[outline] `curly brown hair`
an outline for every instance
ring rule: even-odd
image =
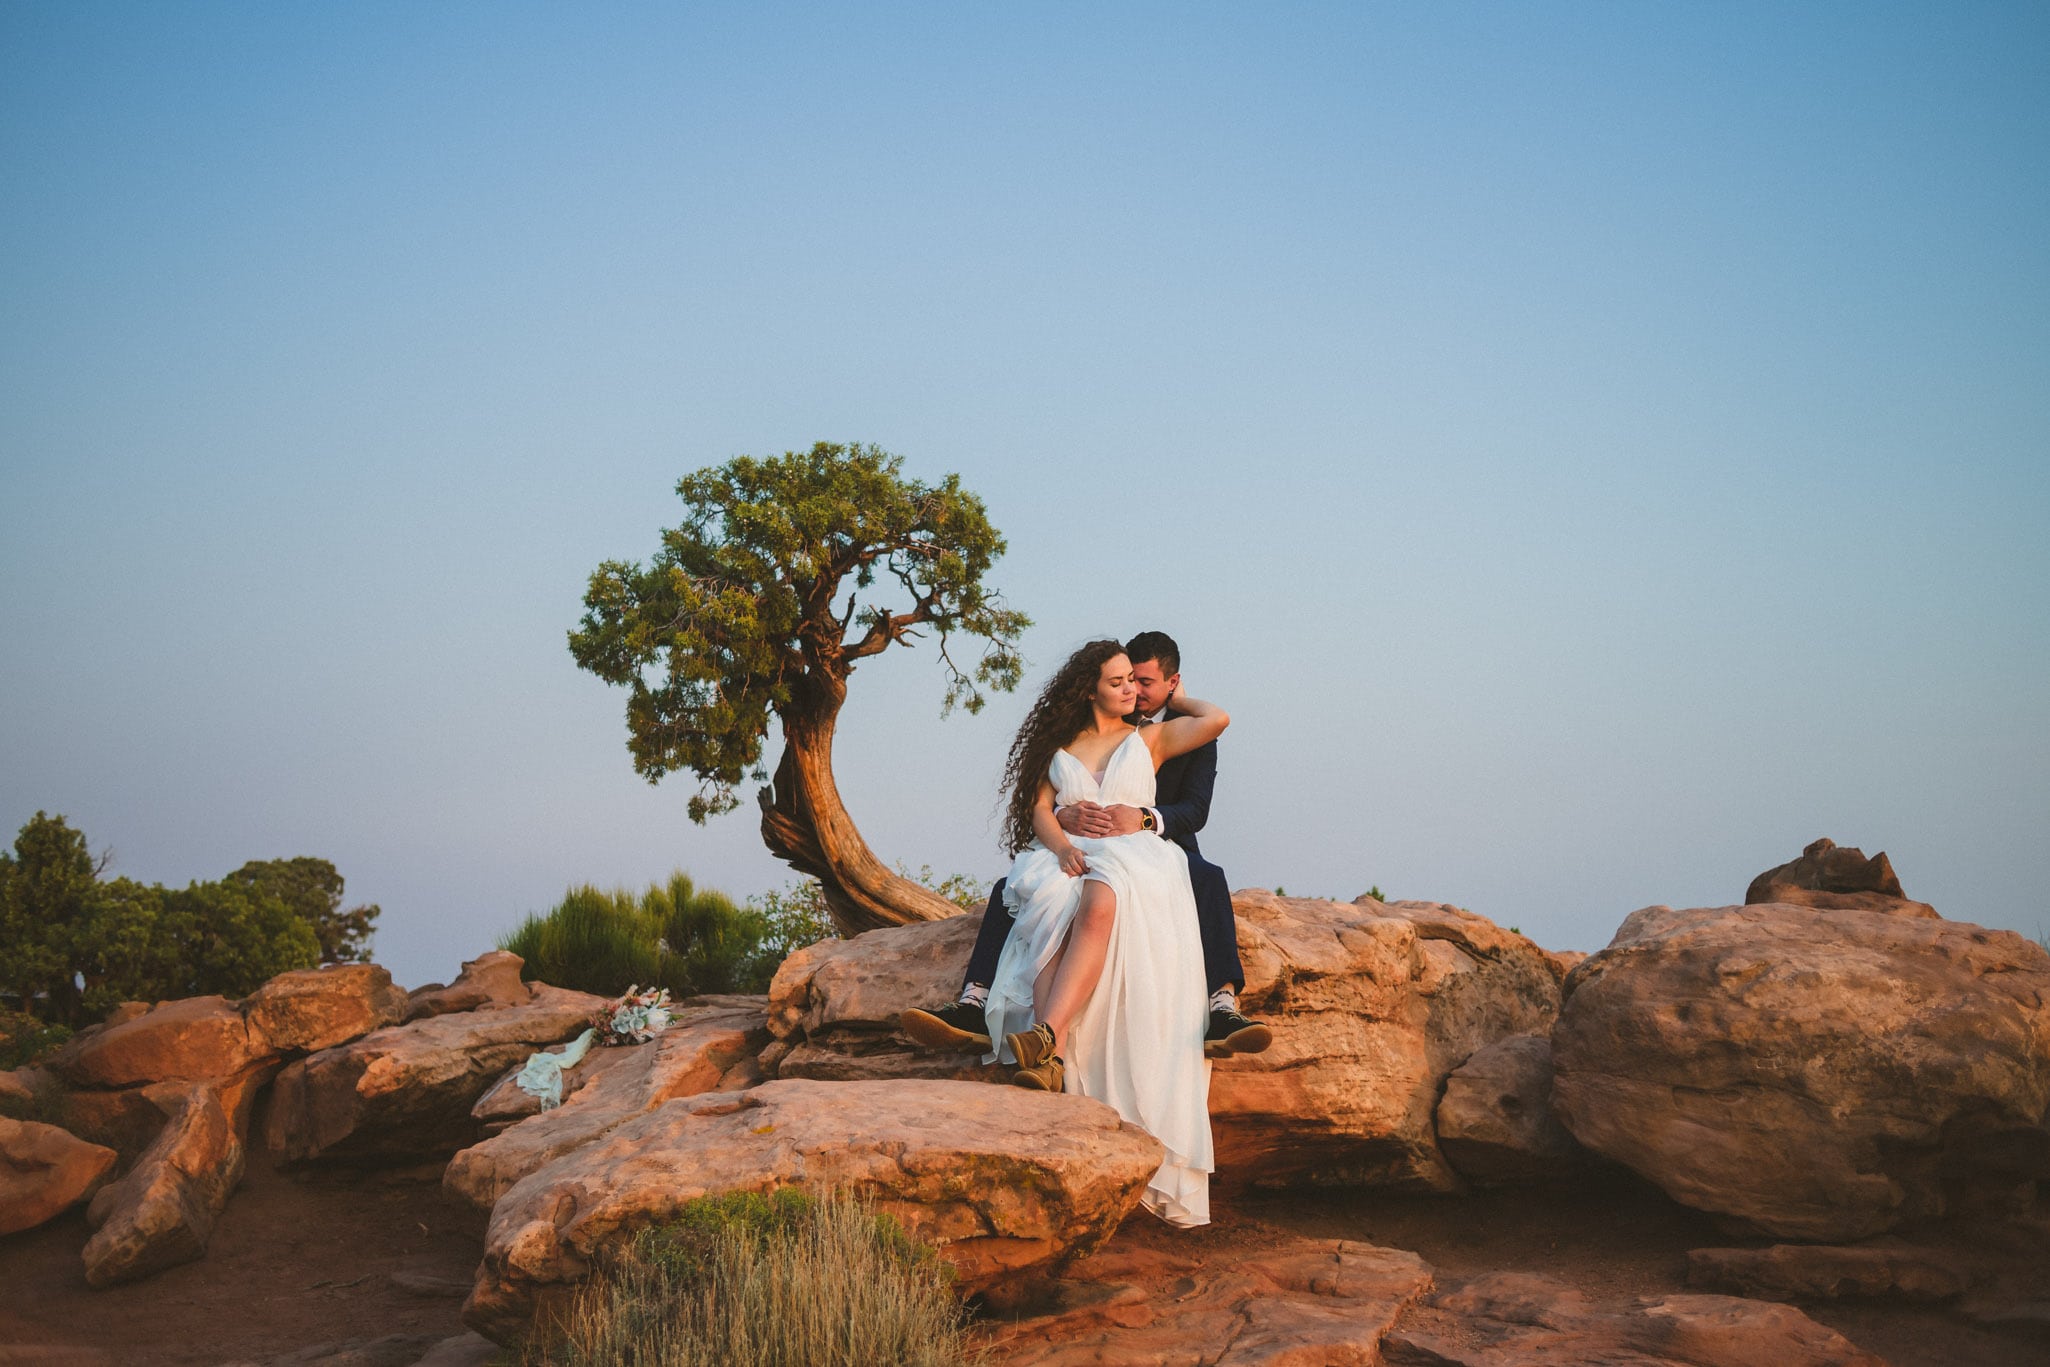
[[[1046,780],[1055,752],[1077,737],[1093,719],[1092,702],[1104,662],[1127,652],[1120,641],[1105,639],[1089,642],[1074,653],[1048,681],[1014,739],[1003,774],[1002,786],[1009,791],[1005,823],[1006,852],[1014,855],[1035,840],[1032,816],[1040,783]]]

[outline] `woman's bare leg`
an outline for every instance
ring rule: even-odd
[[[1116,914],[1116,895],[1108,884],[1094,879],[1085,882],[1080,905],[1062,951],[1051,961],[1035,984],[1036,1015],[1053,1029],[1058,1046],[1065,1046],[1070,1026],[1093,994],[1101,975]]]

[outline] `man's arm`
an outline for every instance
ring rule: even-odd
[[[1162,825],[1161,835],[1169,838],[1199,833],[1207,822],[1213,795],[1217,769],[1217,744],[1211,741],[1186,755],[1180,794],[1177,801],[1157,807]]]

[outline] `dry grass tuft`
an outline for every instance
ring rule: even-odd
[[[577,1300],[558,1338],[527,1345],[521,1367],[971,1367],[982,1360],[967,1344],[963,1311],[952,1291],[950,1272],[927,1247],[906,1235],[895,1221],[850,1198],[815,1200],[791,1188],[767,1195],[739,1194],[691,1202],[673,1224],[646,1231]]]

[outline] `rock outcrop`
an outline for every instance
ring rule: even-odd
[[[107,1090],[165,1081],[222,1081],[274,1059],[279,1051],[262,1035],[254,1031],[235,1004],[220,996],[203,996],[166,1002],[137,1012],[125,1012],[105,1024],[81,1032],[50,1057],[49,1067],[72,1087]]]
[[[313,1052],[344,1043],[383,1027],[399,1023],[406,1015],[407,995],[393,984],[387,969],[371,964],[349,964],[288,972],[272,978],[239,1005],[253,1037],[267,1041],[272,1049],[283,1052]]]
[[[1736,1229],[1802,1240],[1847,1241],[2026,1191],[2050,1172],[2050,952],[2016,934],[1950,921],[1879,912],[1767,904],[1679,911],[1657,906],[1631,915],[1608,947],[1573,971],[1553,1039],[1555,1110],[1581,1144],[1638,1171],[1681,1202],[1721,1216]]]
[[[478,1278],[463,1314],[469,1326],[506,1343],[540,1314],[557,1312],[588,1274],[594,1258],[701,1195],[795,1185],[820,1193],[837,1190],[870,1200],[930,1244],[954,1267],[964,1294],[1021,1271],[1056,1271],[1067,1259],[1098,1247],[1131,1209],[1163,1155],[1158,1143],[1099,1103],[1080,1097],[948,1082],[899,1081],[881,1085],[782,1080],[741,1092],[712,1093],[670,1101],[535,1171],[506,1192],[493,1210]]]
[[[1867,910],[1929,918],[1939,915],[1930,904],[1908,900],[1885,852],[1867,858],[1856,847],[1838,847],[1833,840],[1821,838],[1808,845],[1800,858],[1761,873],[1750,883],[1745,896],[1746,905],[1771,903],[1845,910]]]
[[[1487,1274],[1442,1292],[1409,1313],[1383,1340],[1380,1348],[1389,1367],[1523,1367],[1534,1363],[1625,1364],[1635,1367],[1883,1367],[1884,1362],[1790,1306],[1716,1295],[1679,1295],[1653,1298],[1595,1299],[1550,1278],[1528,1273]]]
[[[1917,1301],[1949,1301],[1965,1293],[1978,1279],[1969,1265],[1952,1251],[1890,1241],[1859,1245],[1775,1245],[1765,1248],[1715,1248],[1691,1250],[1688,1256],[1688,1286],[1704,1290],[1775,1300],[1824,1300],[1851,1297],[1877,1297]]]
[[[528,1005],[531,999],[530,986],[522,981],[523,959],[505,950],[492,950],[476,959],[463,963],[458,978],[449,985],[435,984],[416,989],[410,995],[403,1018],[408,1021],[442,1014]]]
[[[962,916],[867,932],[851,939],[830,939],[793,953],[780,967],[769,988],[769,1027],[777,1042],[762,1056],[765,1068],[774,1076],[836,1081],[908,1078],[1002,1081],[1010,1069],[982,1066],[976,1053],[946,1054],[922,1050],[894,1027],[900,1012],[951,1000],[957,992],[982,920],[979,912]]]
[[[59,1126],[0,1117],[0,1236],[38,1226],[94,1193],[112,1170],[118,1158],[114,1149],[85,1142]]]
[[[1286,899],[1255,891],[1235,894],[1247,1010],[1274,1025],[1275,1042],[1267,1053],[1221,1061],[1212,1073],[1211,1110],[1220,1173],[1264,1184],[1369,1183],[1451,1191],[1460,1181],[1437,1147],[1433,1119],[1440,1086],[1449,1071],[1481,1046],[1512,1033],[1547,1030],[1557,1012],[1559,973],[1550,957],[1530,941],[1460,909],[1431,903]],[[770,1028],[779,1038],[763,1058],[780,1076],[855,1080],[894,1077],[989,1078],[976,1055],[923,1053],[893,1029],[895,1015],[907,1007],[947,1000],[957,989],[980,919],[973,915],[877,931],[812,947],[788,959],[770,988]]]
[[[1585,1153],[1551,1112],[1553,1068],[1549,1038],[1535,1034],[1518,1034],[1485,1045],[1449,1074],[1436,1113],[1438,1143],[1451,1165],[1470,1180],[1483,1185],[1547,1180],[1569,1176],[1580,1168]]]
[[[672,1099],[752,1084],[754,1057],[768,1042],[764,1005],[759,998],[725,1004],[685,1004],[678,1009],[669,1028],[648,1044],[594,1051],[569,1076],[594,1068],[595,1077],[569,1091],[562,1105],[530,1116],[454,1156],[443,1177],[446,1189],[487,1210],[518,1181],[553,1160],[598,1139],[628,1121]]]
[[[277,1077],[266,1122],[266,1141],[273,1154],[286,1163],[331,1160],[374,1162],[446,1156],[478,1139],[478,1126],[470,1112],[480,1095],[504,1074],[541,1048],[581,1033],[603,998],[536,984],[526,1005],[435,1015],[375,1031],[352,1042],[315,1053],[286,1067]]]
[[[169,1117],[156,1139],[126,1176],[100,1190],[88,1210],[88,1221],[96,1230],[84,1249],[86,1279],[94,1287],[104,1287],[139,1278],[202,1256],[217,1216],[243,1174],[245,1151],[238,1125],[220,1090],[210,1084],[165,1082],[143,1089]]]
[[[1238,1174],[1258,1185],[1369,1184],[1446,1191],[1461,1185],[1438,1147],[1434,1117],[1440,1090],[1448,1074],[1479,1048],[1511,1034],[1549,1030],[1557,1011],[1559,985],[1550,956],[1524,937],[1456,907],[1413,901],[1384,904],[1368,897],[1346,904],[1242,891],[1233,895],[1247,980],[1242,998],[1249,1013],[1274,1025],[1275,1043],[1266,1053],[1221,1061],[1212,1073],[1211,1110],[1220,1173]]]
[[[1214,1363],[1242,1367],[1292,1367],[1296,1364],[1378,1364],[1380,1340],[1401,1314],[1432,1286],[1432,1272],[1416,1254],[1351,1241],[1307,1239],[1227,1263],[1143,1249],[1110,1250],[1079,1264],[1055,1285],[1052,1311],[994,1325],[985,1341],[1009,1367],[1078,1367],[1108,1363]]]

